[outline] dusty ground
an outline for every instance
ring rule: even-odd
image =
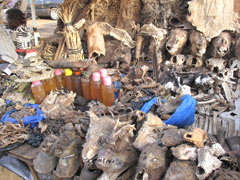
[[[0,167],[0,180],[24,180],[22,178],[13,173],[7,169],[2,167],[1,165]]]
[[[46,19],[37,19],[37,26],[38,30],[40,33],[41,38],[47,38],[53,35],[54,33],[54,29],[56,28],[57,22],[56,20]],[[32,20],[28,20],[27,23],[28,27],[32,27]]]

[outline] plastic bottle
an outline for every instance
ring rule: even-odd
[[[60,69],[56,69],[55,72],[56,85],[58,90],[60,90],[64,88],[65,84],[65,82],[62,75],[62,70]]]
[[[56,90],[57,86],[56,85],[56,80],[53,76],[53,78],[47,79],[43,81],[45,89],[46,94],[49,94],[51,91],[52,89],[53,91]]]
[[[100,74],[99,72],[95,72],[92,74],[92,78],[90,84],[91,94],[91,98],[94,100],[100,100],[98,101],[102,102],[101,87],[101,83]]]
[[[112,105],[114,102],[114,87],[110,76],[108,76],[103,79],[102,94],[102,101],[105,106],[112,106]]]
[[[78,95],[82,96],[82,91],[81,82],[81,78],[80,71],[77,71],[77,73],[76,71],[72,77],[73,86],[76,93]]]
[[[102,81],[103,79],[103,78],[107,77],[107,69],[103,68],[99,70],[100,75],[101,79]]]
[[[89,75],[88,77],[85,73],[84,75],[81,79],[82,93],[84,98],[91,100],[91,93],[90,86],[90,82]]]
[[[41,104],[43,100],[44,100],[46,96],[46,91],[45,93],[44,85],[40,82],[42,81],[33,81],[31,87],[32,91],[35,101],[36,104]]]
[[[66,89],[68,89],[70,91],[74,91],[72,80],[72,74],[73,74],[71,69],[65,69],[65,78],[64,76],[65,80],[65,85]]]

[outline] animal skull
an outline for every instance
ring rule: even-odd
[[[188,33],[187,31],[179,28],[174,28],[176,29],[171,30],[170,35],[168,38],[166,45],[166,48],[170,54],[174,56],[178,54],[182,51],[183,47],[187,41],[187,37]]]
[[[184,140],[188,142],[190,142],[194,144],[199,148],[203,147],[204,146],[204,142],[208,139],[207,132],[199,128],[195,128],[192,132],[185,133],[184,136]]]
[[[194,56],[201,57],[205,54],[207,46],[207,42],[206,38],[203,33],[195,30],[193,30],[192,32],[191,30],[190,37],[191,47],[192,53]]]
[[[185,61],[186,63],[187,57],[185,55],[181,54],[177,54],[176,56],[172,56],[170,60],[171,65],[172,64],[175,64],[176,66],[180,66],[184,65]]]
[[[222,32],[220,35],[212,40],[211,49],[211,50],[210,54],[214,57],[222,57],[226,55],[230,50],[231,45],[232,41],[231,43],[232,39],[231,36],[229,32]]]
[[[201,67],[203,63],[202,58],[203,57],[198,57],[197,55],[196,57],[189,55],[191,56],[188,56],[186,63],[188,66],[193,67]]]
[[[207,59],[206,62],[206,66],[210,68],[212,72],[214,72],[218,73],[224,69],[226,64],[226,61],[224,59],[218,58],[209,58],[211,59]]]

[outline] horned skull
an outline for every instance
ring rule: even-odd
[[[206,38],[203,33],[199,32],[200,31],[193,30],[193,32],[192,30],[190,34],[191,50],[193,55],[198,57],[202,57],[205,54],[207,46],[207,42]]]
[[[166,44],[166,48],[170,54],[174,56],[178,54],[182,51],[183,47],[186,43],[187,41],[187,37],[188,33],[187,31],[180,28],[176,28],[172,30],[171,29],[170,36],[169,36]]]
[[[231,43],[232,39],[231,36],[229,32],[222,32],[220,35],[212,40],[211,48],[210,53],[213,57],[222,57],[226,55],[230,50],[231,45],[232,41]]]

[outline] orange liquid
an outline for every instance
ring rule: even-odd
[[[101,81],[91,81],[90,87],[91,89],[91,95],[92,99],[97,100],[101,102],[102,102],[101,86]]]
[[[31,87],[32,91],[35,101],[36,104],[41,104],[45,98],[46,96],[46,94],[43,84],[38,84],[40,85],[32,85]]]
[[[81,78],[82,93],[84,98],[91,100],[91,96],[90,83],[89,79],[83,78]]]
[[[64,80],[62,77],[62,75],[57,75],[59,76],[55,76],[56,84],[58,90],[59,88],[59,90],[64,88],[64,83],[65,85]]]
[[[72,76],[65,76],[65,85],[66,89],[68,89],[70,91],[74,91],[72,80]]]
[[[78,95],[82,96],[82,92],[81,81],[81,76],[74,76],[76,75],[72,76],[72,78],[74,89],[77,95]]]
[[[55,78],[50,78],[52,79],[48,79],[44,80],[44,85],[46,94],[49,94],[51,90],[56,90],[57,86],[56,87],[56,82]]]
[[[102,89],[102,101],[105,106],[112,106],[112,103],[113,105],[115,99],[114,98],[114,86],[112,85],[108,86],[104,86],[103,84]]]

